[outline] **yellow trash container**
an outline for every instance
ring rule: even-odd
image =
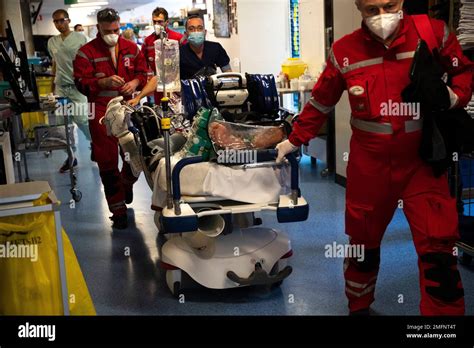
[[[282,72],[288,75],[289,80],[293,79],[298,78],[302,75],[303,75],[308,66],[307,64],[303,62],[300,58],[288,58],[282,65]]]
[[[46,96],[49,94],[54,92],[52,89],[53,77],[37,77],[36,80],[37,84],[38,92],[40,96]]]
[[[32,112],[28,113],[22,113],[23,128],[28,138],[34,139],[34,128],[38,126],[43,126],[49,124],[48,118],[48,114],[45,112]],[[37,77],[36,80],[38,90],[38,94],[43,97],[47,96],[48,94],[53,93],[52,87],[53,77]]]

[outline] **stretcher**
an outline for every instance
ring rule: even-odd
[[[183,273],[187,274],[196,282],[208,288],[219,289],[253,285],[278,285],[291,274],[292,268],[287,264],[292,252],[290,240],[286,234],[278,230],[262,227],[262,219],[255,218],[255,214],[265,211],[275,213],[280,224],[307,220],[310,207],[300,193],[298,181],[298,163],[294,155],[289,155],[288,159],[290,164],[290,191],[286,194],[281,194],[266,201],[257,198],[254,202],[239,201],[213,195],[193,196],[181,194],[181,176],[185,176],[185,169],[202,164],[202,159],[198,157],[182,159],[174,166],[172,176],[173,206],[156,212],[155,221],[161,234],[172,236],[163,246],[161,264],[166,270],[167,285],[174,294],[178,294],[182,286]],[[267,160],[256,164],[240,166],[231,170],[243,171],[252,175],[251,171],[260,169],[280,170],[274,161]],[[276,158],[276,151],[272,150],[264,154],[268,157]]]
[[[287,163],[279,164],[275,162],[277,151],[272,149],[255,150],[252,160],[235,163],[205,160],[204,155],[181,155],[186,146],[177,136],[176,129],[180,128],[183,117],[169,109],[167,101],[163,100],[159,109],[147,105],[134,109],[124,104],[119,97],[110,102],[104,119],[110,134],[117,137],[124,153],[132,154],[129,164],[135,173],[144,172],[148,184],[153,191],[152,202],[160,244],[160,264],[165,273],[166,282],[171,292],[177,297],[187,285],[188,280],[210,289],[222,289],[246,286],[278,286],[292,271],[289,260],[293,253],[289,236],[282,231],[264,226],[262,218],[257,215],[263,212],[274,213],[279,223],[289,223],[307,220],[309,212],[309,205],[301,194],[299,186],[299,162],[294,154],[287,155]],[[170,136],[170,130],[173,126],[175,133]],[[196,138],[187,136],[187,140]],[[275,113],[270,113],[273,120]]]

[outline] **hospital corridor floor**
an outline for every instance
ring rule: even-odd
[[[59,174],[58,170],[66,156],[64,152],[56,151],[47,159],[41,152],[27,154],[31,180],[47,180],[62,202],[61,211],[62,223],[72,243],[95,305],[98,315],[348,315],[347,302],[344,291],[343,268],[343,258],[325,256],[328,245],[348,243],[344,230],[344,211],[345,189],[334,183],[334,177],[322,178],[320,173],[324,165],[312,166],[307,156],[301,161],[301,192],[310,205],[310,217],[306,222],[287,224],[278,224],[275,214],[263,213],[263,226],[276,228],[284,231],[289,235],[294,253],[290,261],[294,271],[280,287],[270,290],[263,288],[245,288],[226,290],[193,289],[186,293],[184,304],[171,294],[159,266],[157,231],[150,206],[151,192],[142,174],[134,189],[134,201],[128,212],[130,225],[127,230],[113,232],[97,166],[90,159],[89,145],[80,133],[80,143],[77,154],[79,164],[76,168],[79,188],[84,197],[72,210],[69,203],[71,199],[69,174]],[[420,299],[417,260],[409,228],[403,213],[398,210],[386,233],[382,246],[380,271],[376,291],[376,300],[372,307],[375,315],[418,315]],[[474,264],[468,267],[459,265],[465,291],[467,314],[474,315]]]

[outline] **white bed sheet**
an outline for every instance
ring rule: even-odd
[[[207,196],[218,197],[248,203],[278,202],[280,194],[288,194],[290,185],[290,172],[288,167],[278,168],[274,167],[262,168],[237,169],[210,162],[203,162],[184,167],[180,174],[181,188],[181,194],[187,196]],[[163,208],[166,204],[166,180],[165,161],[162,159],[159,164],[153,175],[154,187],[152,201],[153,206]],[[177,159],[172,157],[171,161],[173,169]]]

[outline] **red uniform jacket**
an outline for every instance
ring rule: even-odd
[[[144,57],[136,44],[120,37],[118,43],[119,48],[116,69],[113,63],[111,53],[108,47],[99,34],[98,37],[82,47],[78,52],[73,64],[74,66],[74,78],[79,91],[88,97],[89,102],[95,102],[97,107],[104,110],[109,101],[113,98],[120,95],[120,87],[104,90],[99,87],[98,80],[105,77],[116,75],[120,76],[127,82],[131,81],[138,78],[141,84],[136,88],[138,90],[144,87],[147,81],[147,74],[148,68]],[[125,96],[124,97],[129,98],[132,96]]]
[[[289,138],[290,142],[297,146],[307,143],[318,134],[319,130],[327,119],[327,114],[335,107],[345,89],[348,93],[352,112],[352,117],[371,121],[391,123],[394,130],[401,128],[410,116],[392,117],[382,116],[381,109],[382,105],[390,102],[395,103],[402,102],[401,92],[410,84],[409,72],[419,39],[417,31],[411,16],[404,15],[398,35],[388,48],[373,38],[365,24],[359,29],[334,43],[326,67],[313,90],[311,101],[307,103],[294,126],[293,131]],[[459,98],[458,107],[466,107],[472,96],[472,63],[464,55],[455,35],[449,31],[443,21],[432,19],[431,23],[440,47],[440,53],[446,70],[452,79],[450,86]]]

